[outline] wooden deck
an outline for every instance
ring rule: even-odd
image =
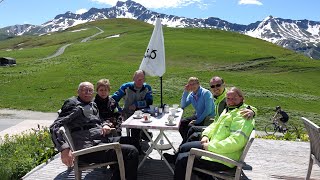
[[[266,180],[264,179],[272,180],[276,179],[295,180],[303,180],[307,174],[310,147],[308,142],[277,141],[273,140],[258,139],[256,138],[246,157],[246,163],[252,167],[252,170],[245,170],[244,172],[249,179],[258,180]],[[68,171],[65,165],[61,163],[60,157],[56,157],[54,160],[45,165],[40,166],[36,168],[23,178],[26,180],[50,180],[54,179],[57,180],[74,179],[73,171]],[[173,179],[173,176],[166,164],[161,160],[157,152],[153,151],[151,154],[152,159],[148,159],[138,172],[138,180],[167,180]],[[101,169],[95,169],[95,170],[82,173],[82,179],[89,180],[94,180],[107,179],[110,177],[110,173]],[[181,141],[179,133],[175,131],[172,131],[167,134],[169,138],[173,140],[175,148],[177,147]],[[320,179],[320,167],[314,164],[311,176],[312,180]]]

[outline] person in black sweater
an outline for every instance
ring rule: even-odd
[[[97,94],[96,95],[94,101],[97,105],[99,111],[99,115],[101,119],[105,122],[111,127],[116,129],[117,136],[121,136],[121,127],[122,119],[120,113],[118,113],[117,104],[115,100],[111,97],[109,96],[110,92],[110,83],[108,79],[102,79],[97,82],[96,87]]]

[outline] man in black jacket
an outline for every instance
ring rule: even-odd
[[[50,127],[50,131],[52,135],[52,139],[55,146],[61,154],[61,159],[64,164],[70,167],[73,165],[73,157],[69,146],[58,131],[61,126],[67,126],[70,131],[76,150],[78,150],[94,146],[103,143],[120,142],[124,161],[126,177],[127,180],[136,180],[137,178],[138,157],[140,148],[139,142],[135,139],[130,137],[115,137],[109,136],[111,129],[107,124],[103,124],[100,118],[96,104],[92,101],[94,89],[93,83],[88,82],[81,82],[78,88],[78,97],[72,97],[65,101],[58,118],[54,122]],[[116,160],[116,154],[114,150],[107,150],[88,154],[80,157],[79,160],[89,163],[96,163],[107,162]],[[115,167],[112,179],[120,179],[119,169]]]

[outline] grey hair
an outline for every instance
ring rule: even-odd
[[[78,92],[82,87],[87,86],[92,86],[94,85],[90,82],[81,82],[78,87]]]
[[[243,98],[244,100],[244,97],[245,99],[244,94],[239,88],[235,87],[231,87],[228,91],[228,92],[232,92],[230,91],[237,93],[238,96]]]
[[[141,70],[137,70],[137,72],[136,70],[133,76],[133,80],[134,80],[137,74],[143,73],[144,77],[145,75],[145,71]]]

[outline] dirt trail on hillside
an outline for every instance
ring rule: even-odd
[[[52,55],[45,58],[39,60],[46,60],[62,55],[67,47],[73,44],[74,43],[69,43],[71,44],[67,44],[61,47]],[[96,27],[100,32],[97,33],[84,39],[80,42],[83,42],[81,43],[89,41],[90,40],[94,37],[100,34],[104,33],[104,31],[98,27]]]

